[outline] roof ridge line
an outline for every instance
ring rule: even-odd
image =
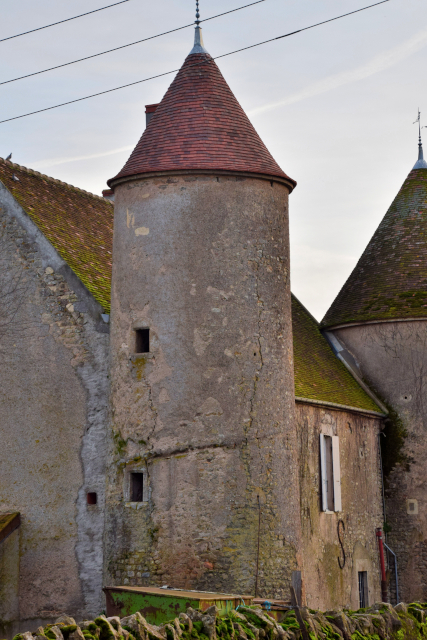
[[[317,320],[296,295],[291,291],[291,297],[294,297],[307,314],[312,319],[319,329],[320,333],[322,333],[321,328],[321,322]]]
[[[0,162],[5,164],[10,165],[26,172],[32,174],[48,179],[50,181],[69,187],[78,191],[89,195],[101,200],[105,202],[109,200],[103,197],[66,182],[60,180],[51,176],[44,174],[33,169],[5,159],[0,157]]]
[[[295,396],[295,401],[300,403],[304,403],[323,406],[337,409],[338,410],[346,410],[359,413],[366,414],[370,415],[374,417],[379,417],[383,418],[388,415],[383,413],[360,408],[322,400],[318,400],[307,398]]]

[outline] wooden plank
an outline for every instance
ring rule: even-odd
[[[188,590],[172,589],[164,589],[156,587],[144,587],[122,586],[104,587],[104,590],[108,590],[113,592],[118,591],[124,592],[129,591],[147,594],[167,596],[171,596],[181,598],[196,598],[200,600],[232,600],[236,599],[240,601],[243,600],[252,603],[253,597],[254,596],[248,595],[224,594],[215,592],[204,592]]]
[[[322,505],[322,511],[328,511],[327,486],[327,477],[326,462],[325,439],[324,434],[321,433],[319,439],[320,455],[321,477],[321,483]]]
[[[291,601],[294,607],[296,618],[300,627],[301,632],[303,640],[311,640],[300,611],[299,605],[297,603],[297,597],[293,586],[291,585],[290,592],[291,590]]]
[[[8,536],[20,526],[21,522],[20,513],[13,513],[11,514],[4,514],[0,515],[0,543],[4,541]]]
[[[301,606],[302,606],[302,578],[301,571],[293,571],[292,573],[292,577],[291,582],[296,598],[296,605]]]

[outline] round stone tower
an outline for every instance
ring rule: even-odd
[[[118,585],[169,585],[173,587],[254,593],[256,581],[259,595],[288,596],[291,571],[299,568],[300,533],[296,434],[294,426],[294,395],[289,272],[288,196],[296,184],[275,163],[203,45],[200,28],[196,27],[196,43],[157,109],[123,170],[108,183],[115,191],[115,211],[111,329],[111,402],[112,414],[106,522],[106,581]]]
[[[427,164],[423,157],[421,138],[419,144],[419,157],[352,273],[324,318],[323,323],[347,349],[359,365],[361,374],[386,404],[389,410],[382,441],[386,496],[386,514],[389,545],[397,556],[398,566],[398,601],[409,602],[427,600],[427,405],[426,401],[427,381]],[[393,559],[390,555],[391,582],[389,586],[393,603],[397,599]]]

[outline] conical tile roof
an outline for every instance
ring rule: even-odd
[[[126,164],[116,177],[107,182],[111,186],[119,179],[147,173],[182,170],[225,171],[260,174],[280,178],[287,182],[292,190],[296,183],[284,173],[272,157],[230,89],[215,62],[208,53],[192,53],[186,59]]]
[[[420,317],[427,317],[427,168],[414,168],[408,176],[352,273],[323,319],[322,326],[334,326],[347,323]]]

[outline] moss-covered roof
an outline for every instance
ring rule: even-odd
[[[354,322],[421,317],[427,317],[427,169],[422,168],[411,171],[356,266],[322,321],[322,326],[331,326]]]
[[[114,208],[110,201],[16,164],[0,159],[0,180],[19,203],[25,211],[104,309],[109,312],[110,303],[112,256],[113,218]]]
[[[324,336],[321,333],[319,324],[296,298],[292,295],[292,316],[294,355],[295,383],[295,396],[312,400],[333,403],[370,411],[381,412],[381,410],[359,385],[340,360],[336,357]]]

